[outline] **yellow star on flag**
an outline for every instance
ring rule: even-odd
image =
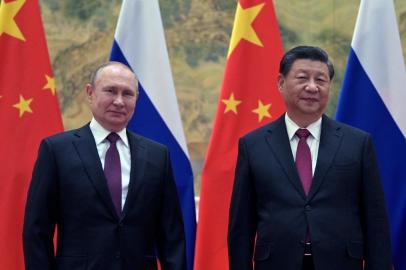
[[[271,116],[268,110],[271,106],[271,104],[265,104],[265,105],[260,101],[262,100],[258,100],[258,107],[251,112],[258,114],[258,122],[261,122],[265,116],[266,117],[271,118]]]
[[[33,113],[30,107],[30,105],[33,100],[32,98],[30,99],[23,99],[25,98],[21,95],[19,95],[19,102],[12,106],[18,109],[19,109],[19,117],[21,118],[25,112]]]
[[[224,113],[226,113],[230,111],[235,112],[233,113],[237,114],[237,106],[243,101],[237,100],[235,100],[234,95],[232,92],[229,98],[230,99],[222,99],[222,101],[226,106]]]
[[[20,10],[24,4],[26,0],[14,0],[16,1],[9,2],[1,1],[0,8],[0,36],[4,33],[21,40],[25,42],[25,38],[20,29],[16,23],[14,18],[16,15]]]
[[[51,91],[53,95],[55,95],[56,89],[56,85],[54,77],[51,77],[47,75],[45,75],[47,82],[47,83],[43,88],[43,89],[48,90],[50,90]]]
[[[244,9],[241,6],[238,2],[237,9],[233,29],[230,41],[230,45],[228,53],[228,58],[239,42],[243,39],[259,46],[263,47],[263,45],[252,26],[253,21],[254,21],[262,9],[264,7],[265,3],[260,4]]]

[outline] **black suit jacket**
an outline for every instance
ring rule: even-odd
[[[253,268],[253,258],[256,270],[300,270],[303,259],[306,230],[310,232],[313,251],[313,258],[316,270],[361,270],[364,259],[367,270],[391,270],[391,258],[389,234],[383,194],[377,165],[370,136],[364,132],[332,120],[324,115],[322,119],[321,135],[317,162],[311,188],[307,197],[304,192],[295,165],[285,124],[284,115],[273,123],[258,129],[240,139],[238,158],[231,204],[228,237],[228,245],[230,270],[245,270]]]
[[[168,152],[164,146],[128,131],[127,133],[131,154],[131,170],[127,197],[121,217],[117,216],[111,199],[94,139],[88,125],[79,129],[62,133],[46,139],[41,143],[28,194],[24,221],[23,242],[26,270],[49,270],[53,269],[68,270],[89,270],[156,269],[156,252],[158,252],[163,270],[186,270],[185,243],[182,218]],[[57,238],[56,255],[54,255],[53,239],[55,227],[57,225]]]

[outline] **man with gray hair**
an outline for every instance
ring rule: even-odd
[[[41,143],[28,194],[24,220],[23,241],[26,270],[78,269],[105,270],[157,269],[157,252],[162,270],[186,270],[185,240],[182,217],[168,151],[165,146],[135,134],[125,128],[133,115],[138,94],[138,82],[134,73],[126,66],[117,62],[110,62],[99,67],[92,76],[90,83],[86,85],[86,92],[93,117],[90,123],[78,129],[61,133],[45,139]],[[56,250],[52,244],[56,226],[57,231]]]

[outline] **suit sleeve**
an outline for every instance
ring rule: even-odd
[[[184,228],[182,214],[179,202],[177,190],[174,179],[169,154],[166,150],[166,158],[164,183],[160,219],[158,223],[159,228],[158,232],[157,245],[160,263],[163,270],[186,270],[186,253]]]
[[[229,268],[231,270],[251,270],[253,266],[253,249],[257,223],[255,201],[255,191],[253,185],[253,180],[250,174],[249,161],[248,159],[247,146],[242,138],[239,143],[239,148],[232,195],[229,215],[228,238]]]
[[[369,136],[365,140],[363,158],[363,185],[362,204],[364,224],[364,232],[366,244],[365,257],[365,270],[388,270],[392,269],[391,262],[391,252],[389,231],[383,191],[381,184],[378,167],[371,139]]]
[[[27,198],[24,221],[23,232],[23,245],[25,264],[25,270],[49,270],[54,269],[54,250],[53,239],[56,221],[57,199],[58,194],[56,176],[57,178],[56,166],[54,158],[48,141],[44,140],[40,146],[38,156],[34,168]]]

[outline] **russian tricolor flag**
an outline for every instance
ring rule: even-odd
[[[168,146],[181,204],[183,215],[186,237],[187,259],[188,270],[192,269],[193,263],[196,223],[193,183],[193,176],[175,92],[165,40],[158,0],[123,0],[115,35],[110,59],[124,63],[131,67],[138,77],[140,94],[137,103],[134,115],[128,126],[130,130]]]
[[[385,196],[391,230],[393,261],[396,270],[406,270],[406,75],[405,66],[393,2],[392,0],[362,0],[355,28],[345,76],[336,116],[338,120],[360,128],[372,134],[373,139],[377,154]]]

